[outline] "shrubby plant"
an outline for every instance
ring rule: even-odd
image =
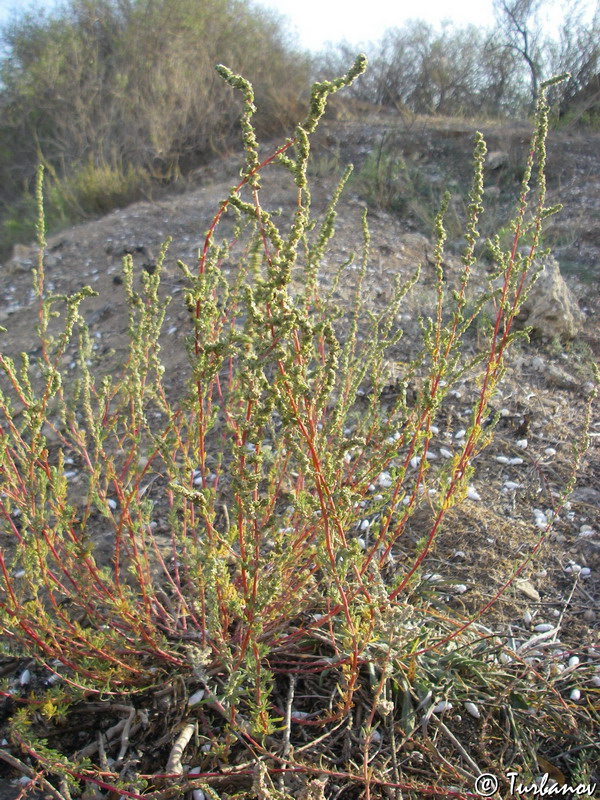
[[[51,229],[134,201],[190,172],[216,152],[226,151],[237,138],[237,110],[234,96],[214,72],[213,65],[221,58],[252,79],[261,107],[259,126],[263,132],[278,133],[294,123],[310,89],[309,58],[293,50],[280,17],[242,0],[85,0],[74,0],[54,9],[48,16],[23,12],[1,28],[3,48],[0,58],[0,246],[7,251],[14,243],[33,238],[36,213],[30,214],[36,166],[43,159],[51,189],[46,192],[46,218]]]
[[[129,355],[121,373],[101,380],[94,376],[85,307],[89,286],[66,298],[44,291],[44,219],[39,219],[40,258],[35,277],[41,357],[33,365],[24,353],[19,364],[1,355],[0,522],[4,544],[0,556],[0,626],[4,655],[31,657],[55,682],[36,692],[11,715],[11,738],[44,774],[61,776],[63,797],[83,779],[128,796],[161,789],[166,776],[217,797],[212,774],[181,779],[183,751],[198,753],[202,741],[211,746],[215,763],[225,765],[270,754],[282,770],[314,777],[328,769],[290,746],[291,707],[296,684],[319,679],[308,721],[295,713],[308,732],[337,730],[351,715],[358,692],[367,697],[361,744],[363,765],[334,773],[373,793],[402,782],[398,768],[374,771],[369,760],[379,721],[398,720],[397,736],[409,735],[416,723],[415,708],[452,669],[486,669],[483,656],[455,657],[443,644],[454,638],[478,646],[481,640],[468,621],[444,624],[417,595],[421,568],[433,547],[447,511],[467,496],[473,458],[489,443],[494,424],[483,427],[515,333],[512,323],[535,278],[531,268],[547,209],[544,196],[544,147],[548,110],[543,93],[508,252],[492,241],[498,289],[467,302],[483,199],[484,140],[477,134],[460,284],[451,291],[443,267],[445,201],[436,219],[436,304],[420,318],[423,349],[401,377],[392,402],[381,402],[388,379],[386,354],[401,341],[397,313],[418,276],[397,284],[389,306],[377,314],[364,312],[370,234],[364,214],[364,245],[348,318],[332,297],[349,264],[341,264],[334,287],[326,292],[319,283],[319,268],[335,230],[336,208],[351,170],[346,170],[321,221],[312,218],[307,170],[311,139],[331,94],[352,83],[366,68],[362,55],[342,78],[314,85],[308,116],[273,154],[261,161],[253,125],[254,97],[250,83],[221,66],[217,72],[243,96],[242,130],[246,158],[241,179],[217,210],[195,268],[179,263],[187,281],[190,377],[185,398],[171,398],[160,356],[160,334],[167,304],[159,293],[166,244],[153,275],[143,272],[138,286],[130,256],[123,261],[123,284],[129,307]],[[170,758],[149,774],[125,768],[124,753],[111,763],[59,750],[44,740],[43,730],[64,720],[84,703],[130,704],[129,728],[120,738],[126,753],[130,727],[159,696],[171,697],[170,718],[183,726],[169,736]],[[433,471],[427,458],[435,420],[452,385],[466,378],[479,388],[464,442],[444,469]],[[293,219],[278,221],[260,192],[266,169],[285,170],[298,195]],[[464,335],[490,301],[496,306],[485,350],[472,357],[463,346]],[[396,563],[397,549],[417,511],[427,512],[421,540],[409,563]],[[289,797],[283,784],[274,789],[262,763],[254,772],[255,796]],[[78,381],[67,381],[60,366],[72,339],[78,342]],[[67,459],[86,475],[85,501],[75,505]],[[234,235],[221,244],[216,237],[225,214],[235,218]],[[202,720],[203,738],[192,745],[193,721]],[[110,531],[110,557],[98,545]],[[532,245],[525,255],[518,246],[525,233]],[[419,390],[411,395],[408,384],[418,378]],[[39,171],[38,202],[42,207],[42,175]]]

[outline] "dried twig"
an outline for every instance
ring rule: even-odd
[[[441,732],[449,739],[469,766],[475,771],[475,778],[481,775],[482,771],[460,742],[444,723],[444,722],[434,715],[432,718]]]
[[[289,687],[285,710],[283,741],[283,745],[282,754],[284,758],[288,758],[290,751],[291,721],[291,713],[295,690],[296,678],[292,673],[289,677]],[[278,782],[280,791],[285,791],[285,781],[283,773],[280,774]]]
[[[121,746],[117,760],[117,764],[121,764],[121,763],[125,757],[129,744],[132,725],[134,719],[136,715],[136,708],[130,707],[129,715],[124,725],[121,737]]]
[[[40,785],[44,790],[50,794],[57,800],[70,800],[63,795],[35,770],[22,762],[4,750],[0,749],[0,758]]]
[[[170,753],[166,767],[166,773],[179,775],[183,774],[183,767],[181,763],[181,759],[186,748],[196,729],[195,723],[187,723],[177,738]]]

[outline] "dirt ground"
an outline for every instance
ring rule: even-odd
[[[502,388],[492,405],[502,415],[493,443],[476,461],[473,482],[479,494],[451,512],[428,567],[434,588],[447,607],[467,616],[502,594],[479,622],[521,644],[532,637],[538,624],[555,625],[554,649],[564,660],[576,655],[591,665],[600,666],[600,418],[597,405],[592,416],[589,447],[573,494],[545,543],[538,545],[553,492],[559,494],[571,471],[573,433],[580,431],[591,380],[590,362],[600,354],[600,135],[552,133],[548,145],[548,184],[550,200],[563,202],[566,209],[549,223],[548,237],[564,274],[585,315],[585,325],[576,340],[564,342],[538,340],[514,350]],[[189,316],[182,296],[185,280],[176,263],[181,258],[192,270],[209,224],[239,171],[239,154],[234,153],[196,172],[187,191],[136,204],[48,237],[45,265],[47,291],[66,295],[88,284],[99,293],[82,307],[92,333],[99,371],[108,373],[124,362],[127,345],[127,319],[120,275],[123,255],[132,254],[136,272],[153,269],[163,240],[173,237],[165,262],[163,291],[173,298],[166,315],[161,349],[170,389],[175,397],[188,377],[188,360],[184,345]],[[352,160],[357,173],[385,135],[393,135],[406,158],[422,165],[434,184],[456,173],[469,180],[473,126],[461,121],[398,120],[392,118],[325,122],[318,135],[311,169],[314,214],[323,214],[340,167]],[[433,293],[433,245],[414,218],[370,208],[371,251],[366,284],[371,292],[366,304],[376,310],[388,303],[396,273],[408,276],[422,264],[421,284],[407,300],[398,321],[407,333],[394,357],[400,365],[413,357],[418,346],[418,316]],[[0,270],[0,323],[8,330],[0,336],[0,347],[12,357],[25,350],[34,359],[38,353],[32,321],[36,312],[31,280],[36,261],[35,248],[23,246]],[[502,150],[509,154],[509,166],[503,173],[489,172],[486,177],[493,213],[498,215],[518,190],[518,173],[526,152],[527,130],[484,125],[489,151]],[[362,247],[360,217],[364,202],[359,181],[350,183],[340,204],[334,240],[322,264],[321,281],[328,287],[338,266]],[[453,448],[457,430],[467,421],[474,388],[464,383],[445,404],[431,448],[436,453]],[[266,177],[264,195],[271,209],[281,208],[283,216],[294,213],[295,195],[283,170]],[[536,552],[507,591],[501,592],[515,567]],[[597,703],[600,690],[589,685],[585,702]],[[72,348],[63,359],[67,375],[74,365]],[[456,257],[447,256],[449,274],[459,269]],[[8,767],[0,764],[0,775],[15,778]],[[231,224],[225,222],[219,236],[226,236]],[[573,686],[564,685],[566,699]]]

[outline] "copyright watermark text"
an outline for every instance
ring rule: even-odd
[[[509,791],[511,795],[541,797],[587,796],[592,797],[596,789],[596,784],[560,785],[552,781],[546,772],[538,782],[527,784],[519,781],[519,776],[517,772],[510,772],[505,775],[509,782]],[[490,773],[483,773],[477,777],[474,787],[476,793],[482,797],[491,797],[500,789],[500,781],[496,776]]]

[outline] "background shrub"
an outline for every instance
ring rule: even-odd
[[[41,156],[50,168],[64,207],[55,212],[51,198],[48,210],[49,222],[56,216],[74,217],[83,212],[101,212],[137,198],[152,182],[167,182],[202,162],[210,153],[227,150],[239,116],[239,101],[214,73],[214,64],[224,61],[251,78],[262,110],[256,123],[263,134],[279,130],[297,119],[298,104],[309,88],[309,60],[291,49],[280,19],[241,0],[74,0],[48,17],[25,14],[3,29],[4,55],[0,61],[0,143],[1,201],[8,210],[25,192],[32,196],[34,171]],[[5,225],[5,247],[10,244],[11,224]]]

